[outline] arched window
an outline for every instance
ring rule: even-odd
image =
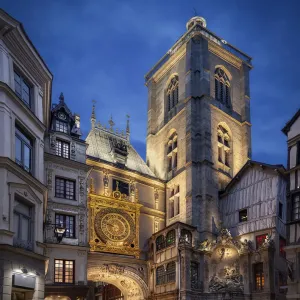
[[[178,87],[178,77],[176,74],[170,81],[166,91],[167,99],[168,111],[169,111],[174,107],[177,105],[179,96]]]
[[[156,251],[158,251],[164,248],[165,248],[165,239],[163,235],[161,235],[157,237],[156,240]]]
[[[166,247],[170,246],[175,244],[176,234],[175,235],[175,231],[174,229],[170,231],[169,231],[166,236]]]
[[[217,130],[218,140],[218,162],[222,164],[229,168],[231,165],[231,157],[230,140],[230,136],[228,130],[226,130],[223,126],[219,125]]]
[[[166,269],[166,281],[167,283],[171,282],[175,282],[176,280],[176,265],[174,261],[169,263],[168,262]]]
[[[169,138],[167,145],[167,149],[168,165],[168,172],[173,171],[171,170],[177,169],[177,138],[178,140],[176,132],[173,132],[173,133]]]
[[[220,68],[217,68],[215,71],[215,99],[227,105],[228,106],[230,106],[230,82],[228,77],[224,70]]]
[[[160,285],[165,283],[166,275],[165,277],[166,273],[164,267],[165,266],[159,266],[156,270],[156,285]]]
[[[185,229],[182,229],[181,232],[181,240],[186,243],[191,244],[192,242],[192,235],[190,231]]]

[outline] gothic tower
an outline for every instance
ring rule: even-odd
[[[249,72],[251,68],[251,58],[207,29],[205,19],[201,17],[193,17],[186,25],[187,31],[149,72],[145,77],[148,92],[147,162],[151,170],[160,178],[167,181],[166,201],[167,205],[166,224],[170,225],[178,221],[186,223],[197,227],[201,239],[211,236],[219,226],[218,205],[218,192],[225,187],[251,156],[251,138]]]

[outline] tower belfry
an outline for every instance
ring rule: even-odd
[[[160,178],[167,181],[167,225],[180,221],[197,227],[200,239],[212,236],[216,233],[219,227],[218,200],[218,192],[224,188],[250,157],[251,153],[251,127],[249,114],[250,106],[249,81],[249,72],[251,68],[251,58],[216,35],[208,30],[206,21],[203,17],[195,16],[190,19],[185,26],[187,30],[145,77],[149,92],[148,111],[147,160],[151,169]],[[173,197],[175,189],[179,189],[178,197]]]

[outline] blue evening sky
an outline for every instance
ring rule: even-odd
[[[81,126],[85,137],[89,130],[92,99],[97,99],[96,119],[106,124],[112,114],[117,127],[124,129],[126,125],[126,113],[131,115],[131,141],[141,155],[145,158],[145,146],[147,111],[147,89],[144,85],[144,75],[168,50],[185,30],[185,24],[194,14],[194,9],[207,20],[207,28],[248,54],[253,57],[254,68],[251,72],[251,103],[253,159],[269,163],[279,163],[286,164],[286,139],[281,130],[285,124],[300,107],[299,55],[300,39],[299,33],[300,27],[300,1],[258,0],[213,0],[199,1],[159,0],[146,1],[140,0],[80,0],[13,0],[1,0],[1,7],[23,24],[27,33],[54,75],[52,101],[57,102],[60,92],[64,91],[65,99],[71,110],[81,115]]]

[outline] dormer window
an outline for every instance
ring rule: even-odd
[[[56,120],[55,125],[55,130],[59,132],[62,132],[67,134],[68,132],[68,125],[67,123],[60,120]]]

